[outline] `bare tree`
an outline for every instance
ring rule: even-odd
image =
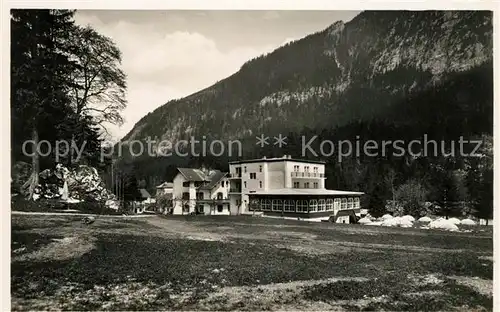
[[[86,116],[92,116],[94,120],[103,130],[107,132],[106,123],[120,125],[124,122],[120,112],[126,107],[126,76],[120,67],[121,66],[122,56],[121,52],[113,41],[109,38],[98,33],[90,26],[84,27],[77,26],[74,32],[74,40],[78,69],[74,71],[72,78],[74,83],[71,92],[74,108],[77,115],[80,119]]]

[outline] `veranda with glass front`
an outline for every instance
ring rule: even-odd
[[[249,194],[249,211],[261,211],[268,215],[279,215],[294,216],[306,218],[311,217],[335,216],[340,211],[349,210],[357,214],[360,210],[360,196],[344,196],[300,195],[291,195],[287,196],[279,195],[255,195]]]

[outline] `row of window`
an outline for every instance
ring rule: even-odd
[[[197,205],[196,207],[196,211],[199,213],[203,213],[205,212],[204,205]],[[185,213],[189,212],[189,210],[190,206],[187,204],[185,204],[182,208]],[[222,211],[223,213],[223,205],[217,205],[217,212],[221,213]]]
[[[259,188],[263,188],[263,182],[261,181],[259,181]],[[243,182],[244,188],[247,188],[247,182],[245,181]],[[236,188],[239,189],[241,184],[236,184]]]
[[[300,188],[300,182],[293,182],[293,188]],[[304,187],[302,188],[310,188],[310,182],[304,182]],[[313,188],[319,188],[319,186],[318,182],[313,182]]]
[[[295,172],[299,172],[300,170],[300,165],[294,165],[294,170]],[[308,166],[304,166],[304,172],[310,172],[310,167]],[[313,167],[313,171],[314,173],[318,173],[319,172],[319,168],[317,167]]]
[[[229,187],[229,182],[228,180],[224,180],[220,182],[220,186],[223,187]],[[195,187],[199,187],[203,185],[203,182],[199,182],[198,181],[194,182],[194,184]],[[183,183],[183,187],[190,187],[190,181],[186,181],[184,182]]]
[[[294,165],[294,170],[295,172],[299,172],[300,170],[300,165]],[[310,172],[310,166],[304,166],[304,172]],[[317,166],[313,167],[313,171],[314,173],[318,173],[319,171],[319,167],[315,167]],[[239,167],[236,168],[236,173],[239,174],[241,174],[241,168]],[[259,172],[262,172],[263,168],[263,166],[261,165],[259,165]],[[247,173],[247,168],[245,165],[243,168],[244,173]],[[255,173],[250,173],[251,177],[253,175],[251,174],[255,175]]]
[[[197,192],[196,195],[196,199],[198,200],[202,200],[206,198],[204,198],[205,193],[203,192]],[[182,197],[182,199],[187,200],[190,198],[189,192],[183,192]],[[216,197],[218,200],[222,200],[223,198],[223,194],[222,192],[218,192],[216,196]]]
[[[301,212],[311,212],[332,211],[336,211],[340,209],[355,209],[360,208],[359,196],[354,198],[321,199],[317,200],[313,199],[309,200],[286,200],[274,199],[276,200],[263,199],[255,203],[261,207],[259,208],[251,205],[250,209],[269,211]]]
[[[259,172],[262,172],[262,167],[264,166],[260,165],[259,166]],[[247,168],[248,167],[244,166],[244,173],[247,173]],[[237,172],[239,168],[236,168]],[[249,174],[252,175],[252,173]],[[254,173],[253,173],[254,175],[256,174]]]

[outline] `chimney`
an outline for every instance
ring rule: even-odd
[[[288,157],[286,158],[291,159],[292,158],[291,155],[287,155]]]
[[[261,158],[265,160],[266,158],[266,156],[264,156]]]

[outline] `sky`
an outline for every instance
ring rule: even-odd
[[[90,25],[101,34],[112,38],[122,53],[122,68],[127,76],[127,108],[123,111],[124,123],[121,127],[110,125],[107,128],[113,140],[118,140],[128,133],[142,117],[170,100],[184,97],[212,85],[236,72],[248,60],[271,51],[284,44],[324,29],[338,20],[350,21],[359,11],[203,11],[185,10],[155,11],[109,10],[78,10],[75,17],[76,23],[83,26]]]

